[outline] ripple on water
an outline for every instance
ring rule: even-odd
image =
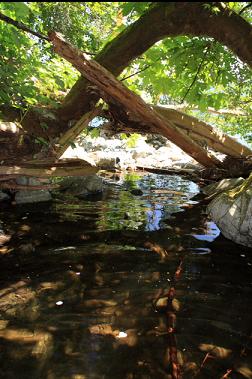
[[[175,290],[169,314],[175,328],[177,356],[184,378],[221,378],[232,368],[229,378],[252,378],[252,350],[251,339],[252,305],[250,301],[252,293],[250,257],[252,250],[222,240],[217,245],[219,231],[213,223],[205,220],[200,211],[192,217],[181,208],[199,190],[190,182],[177,177],[149,175],[125,181],[121,187],[109,185],[103,198],[95,202],[70,199],[68,204],[60,203],[47,208],[35,207],[20,215],[2,214],[3,226],[17,231],[18,238],[26,238],[19,231],[24,222],[31,226],[29,233],[39,224],[42,232],[46,225],[48,234],[53,236],[56,226],[62,228],[62,234],[69,232],[69,225],[96,232],[97,239],[78,245],[73,242],[42,246],[23,258],[17,254],[14,261],[3,261],[0,267],[0,353],[1,374],[3,378],[103,379],[168,379],[171,368],[169,361],[169,339],[167,335],[167,317],[164,308],[167,304],[167,292],[172,286]],[[174,224],[162,224],[162,220],[170,216],[174,212],[180,212]],[[134,196],[129,192],[132,187],[141,188],[143,196]],[[158,298],[161,305],[159,311],[153,306]],[[106,235],[103,231],[115,231]]]

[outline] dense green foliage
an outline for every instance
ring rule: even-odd
[[[178,104],[185,103],[189,111],[196,108],[200,111],[200,116],[222,127],[232,133],[246,134],[252,130],[250,124],[252,97],[252,81],[250,69],[225,47],[209,38],[181,36],[174,38],[167,38],[157,43],[142,56],[137,59],[124,71],[120,77],[128,87],[150,102],[157,104]],[[37,105],[56,106],[74,84],[79,75],[70,64],[59,57],[53,52],[49,43],[18,30],[12,26],[0,21],[0,46],[2,59],[0,63],[0,102],[18,107]],[[46,35],[49,30],[53,29],[62,33],[77,47],[93,54],[99,52],[104,45],[121,31],[136,20],[152,4],[147,2],[9,2],[1,2],[0,11],[6,15],[24,23],[31,28]],[[219,109],[239,110],[242,116],[222,115],[217,118],[207,114],[208,107]],[[241,2],[223,3],[238,13],[249,3]],[[248,7],[241,15],[248,21],[252,22],[252,8]]]
[[[65,96],[66,92],[72,87],[79,75],[68,62],[54,54],[49,43],[18,30],[13,26],[0,21],[0,45],[2,60],[0,64],[0,100],[6,104],[13,105],[17,107],[36,104],[55,106]],[[107,3],[43,2],[0,2],[0,11],[4,14],[23,23],[32,29],[46,35],[49,30],[56,30],[62,33],[74,44],[79,48],[95,53],[99,50],[102,44],[102,39],[109,36],[116,23],[113,19],[117,13],[117,6],[112,7],[111,12],[107,13]]]

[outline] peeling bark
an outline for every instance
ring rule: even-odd
[[[201,121],[194,117],[171,108],[152,105],[150,105],[156,112],[175,125],[179,130],[183,132],[202,147],[207,147],[219,152],[235,158],[243,158],[252,155],[252,150],[240,143],[223,132],[211,126],[211,125]],[[113,135],[121,133],[132,133],[147,134],[152,132],[148,125],[142,125],[134,123],[128,119],[126,115],[122,115],[121,110],[114,108],[111,112],[114,121],[103,125],[101,129],[109,134],[107,135]],[[104,116],[109,118],[108,114]]]
[[[98,168],[83,160],[79,159],[63,159],[55,162],[54,160],[50,159],[48,160],[38,161],[36,160],[28,162],[23,162],[22,166],[17,165],[15,166],[0,166],[0,175],[18,175],[33,176],[41,178],[47,177],[58,176],[82,176],[95,174],[98,170]]]
[[[61,56],[67,60],[92,83],[99,89],[100,95],[108,104],[117,104],[117,108],[120,108],[125,114],[130,115],[129,119],[133,119],[136,123],[145,124],[150,127],[151,131],[162,134],[176,144],[183,150],[204,166],[209,167],[221,164],[219,161],[208,153],[182,131],[178,130],[174,124],[164,118],[152,109],[138,96],[128,89],[107,70],[98,63],[92,60],[84,53],[75,48],[69,43],[64,40],[58,33],[50,32],[49,37],[53,44],[55,51]]]
[[[158,41],[168,37],[175,37],[180,35],[199,36],[205,36],[213,38],[230,49],[244,62],[252,67],[252,45],[251,41],[252,31],[252,26],[240,16],[221,3],[213,3],[219,8],[219,12],[215,13],[211,10],[211,3],[198,2],[166,2],[162,3],[154,3],[137,21],[130,25],[114,39],[106,45],[96,57],[96,61],[106,68],[117,77],[135,58],[142,54]],[[42,114],[38,109],[30,109],[22,119],[22,125],[26,133],[23,145],[18,147],[17,140],[13,144],[14,148],[10,155],[14,152],[20,157],[28,154],[29,156],[40,149],[39,145],[34,143],[34,137],[44,137],[52,146],[67,131],[71,133],[72,127],[69,122],[74,120],[74,126],[83,115],[93,108],[99,98],[99,94],[94,92],[87,79],[81,77],[73,87],[58,110],[43,110]],[[12,109],[8,117],[20,119],[19,111]],[[49,126],[48,132],[41,127],[43,121]],[[197,136],[193,132],[191,136],[197,140]],[[2,148],[1,157],[5,156]]]
[[[184,113],[169,108],[157,106],[152,106],[156,111],[161,114],[166,118],[171,121],[178,127],[183,129],[190,136],[199,143],[205,144],[214,150],[230,156],[239,158],[249,156],[247,155],[252,155],[252,151],[247,147],[243,145],[234,139],[230,137],[225,133],[219,130],[204,122],[200,121],[196,118],[188,115]]]
[[[168,37],[173,37],[181,35],[202,36],[207,36],[213,38],[230,49],[244,62],[252,67],[252,45],[251,41],[252,33],[252,26],[229,8],[224,8],[219,4],[219,13],[213,13],[210,9],[205,7],[203,2],[165,2],[163,3],[156,3],[143,15],[138,20],[123,31],[114,39],[104,47],[102,51],[98,54],[95,60],[112,73],[117,76],[136,58],[142,54],[158,41]],[[90,109],[90,104],[95,103],[99,97],[88,93],[88,82],[85,78],[81,77],[76,83],[66,97],[59,111],[59,116],[62,120],[77,119]]]

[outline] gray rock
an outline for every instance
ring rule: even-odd
[[[33,186],[40,186],[41,184],[41,183],[38,179],[34,177],[21,176],[16,178],[16,182],[18,185]],[[43,183],[49,183],[50,181],[46,179],[43,179]]]
[[[204,187],[202,190],[203,193],[207,195],[211,195],[218,194],[226,190],[230,190],[239,185],[244,181],[244,178],[240,177],[238,178],[228,179],[224,179],[218,182],[219,183],[214,183]]]
[[[202,167],[201,165],[196,163],[197,164],[189,163],[191,162],[186,162],[180,161],[182,162],[176,162],[173,166],[173,168],[186,169],[190,170],[199,171],[199,170],[203,168]]]
[[[0,192],[0,201],[5,201],[10,199],[9,195],[1,191]]]
[[[252,185],[245,190],[241,194],[235,198],[230,198],[226,192],[224,192],[217,196],[209,205],[207,209],[210,216],[218,226],[224,236],[229,239],[239,244],[247,246],[252,247]]]
[[[32,191],[24,190],[19,190],[15,195],[15,200],[16,204],[20,204],[33,203],[42,202],[51,201],[52,199],[50,192],[47,190],[36,190]]]
[[[89,176],[75,177],[70,177],[63,179],[61,183],[60,184],[60,191],[64,191],[75,196],[80,197],[86,196],[92,194],[96,194],[102,192],[103,188],[103,182],[102,178],[96,175],[87,175]]]

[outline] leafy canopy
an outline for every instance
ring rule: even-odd
[[[209,120],[232,133],[247,134],[252,129],[250,124],[252,97],[252,81],[250,69],[224,46],[207,37],[179,36],[175,38],[166,38],[153,46],[124,70],[120,77],[128,87],[140,95],[146,100],[155,104],[186,104],[187,109],[192,112],[196,107],[202,119]],[[56,107],[75,82],[79,75],[70,64],[59,57],[53,52],[49,43],[27,34],[4,22],[0,22],[0,51],[2,58],[0,65],[0,102],[18,107],[25,107],[35,105]],[[65,35],[68,40],[79,48],[94,54],[100,51],[104,45],[121,31],[140,17],[152,3],[148,2],[0,2],[0,11],[6,15],[24,23],[31,28],[46,35],[49,30],[53,29]],[[240,116],[228,115],[210,119],[207,111],[209,107],[216,109],[226,108],[240,111]],[[249,3],[243,2],[227,2],[222,4],[238,13]],[[252,22],[252,7],[247,7],[241,15],[248,21]],[[213,11],[218,12],[210,2]]]

